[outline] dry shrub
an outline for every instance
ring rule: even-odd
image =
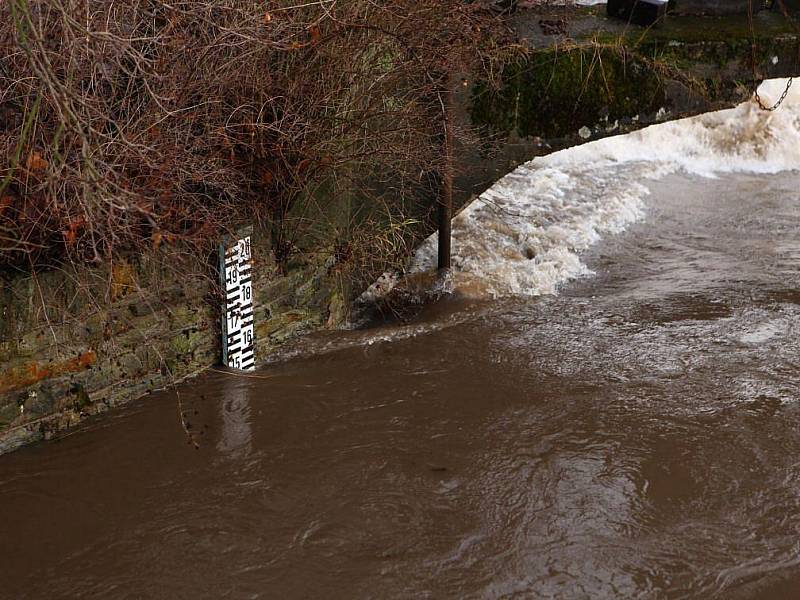
[[[477,4],[455,0],[324,0],[316,2],[245,0],[8,0],[0,5],[0,268],[62,262],[65,258],[100,263],[114,256],[177,241],[206,244],[227,228],[248,219],[277,224],[276,232],[298,198],[323,181],[330,194],[345,188],[367,197],[418,195],[430,188],[443,165],[441,152],[443,95],[453,74],[491,60],[501,28],[498,19]]]

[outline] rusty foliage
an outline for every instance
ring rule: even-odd
[[[330,195],[341,189],[368,197],[391,193],[402,197],[424,193],[441,163],[442,91],[454,73],[489,65],[503,31],[502,22],[479,3],[456,0],[325,0],[311,3],[253,0],[183,0],[174,4],[155,0],[8,0],[0,5],[0,266],[27,265],[70,258],[103,263],[115,255],[182,240],[205,245],[223,230],[245,219],[280,223],[299,197],[324,180]]]

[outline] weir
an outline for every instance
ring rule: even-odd
[[[750,98],[759,80],[800,75],[800,42],[795,23],[776,11],[762,11],[754,16],[752,32],[746,15],[704,17],[671,13],[660,28],[644,29],[607,17],[604,5],[570,10],[555,7],[547,11],[518,10],[512,21],[522,43],[507,56],[493,82],[465,77],[452,91],[452,117],[458,128],[478,128],[488,141],[478,148],[455,145],[454,209],[460,207],[523,162],[561,149],[658,123],[730,107]],[[53,272],[13,279],[0,286],[0,448],[2,452],[72,427],[86,417],[197,373],[219,360],[219,320],[215,270],[219,257],[172,256],[161,250],[139,264],[117,263],[104,270],[67,274]],[[311,246],[302,260],[284,264],[275,255],[270,232],[257,228],[253,233],[253,330],[257,360],[262,360],[288,340],[311,331],[336,326],[346,320],[347,306],[358,283],[345,278],[338,269],[340,249],[330,251]],[[80,294],[82,277],[99,292],[110,281],[109,307],[98,308]],[[340,212],[345,221],[352,211],[351,198],[333,198],[329,210]]]

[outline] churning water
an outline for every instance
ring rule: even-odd
[[[534,160],[506,176],[456,217],[453,227],[454,262],[461,287],[482,295],[534,295],[554,293],[561,283],[588,272],[579,255],[604,236],[622,231],[627,225],[643,217],[650,182],[657,181],[674,172],[711,178],[736,172],[773,173],[800,168],[800,90],[795,89],[779,112],[764,112],[754,103],[746,103],[734,109],[657,125],[629,135],[608,138]],[[418,252],[411,270],[426,270],[436,265],[436,241],[433,235]],[[785,79],[765,82],[760,91],[765,99],[779,97],[785,88]]]
[[[214,372],[180,390],[182,403],[201,442],[198,451],[187,444],[177,423],[175,392],[160,394],[92,423],[57,443],[46,443],[0,458],[0,598],[339,598],[794,599],[800,597],[800,168],[800,99],[795,93],[779,112],[767,115],[750,105],[587,145],[521,166],[468,208],[455,222],[456,296],[428,307],[411,323],[311,336],[250,378]],[[435,249],[429,241],[416,256],[416,269],[425,269]]]

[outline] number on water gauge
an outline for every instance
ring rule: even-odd
[[[225,304],[223,308],[225,316],[223,338],[223,362],[232,368],[250,370],[255,367],[253,317],[253,293],[251,280],[252,264],[251,238],[248,234],[239,239],[221,247],[221,269],[224,274]]]

